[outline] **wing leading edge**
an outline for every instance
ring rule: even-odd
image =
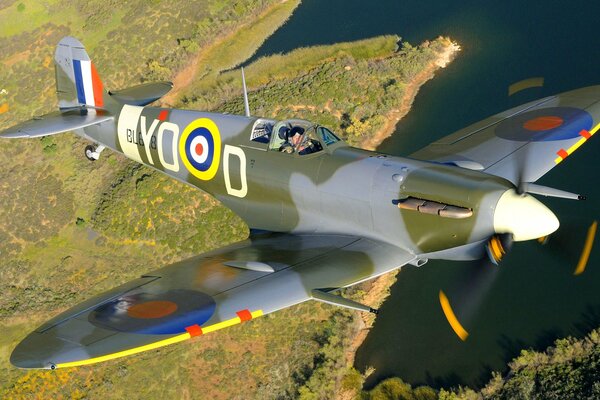
[[[311,299],[315,290],[326,288],[342,288],[380,275],[413,261],[415,256],[399,248],[364,238],[328,235],[278,235],[251,239],[165,267],[85,302],[47,322],[29,335],[17,346],[11,356],[11,363],[20,368],[60,368],[91,364],[129,355],[175,343],[253,319],[258,317]],[[272,267],[259,269],[239,267],[249,263],[259,263]]]
[[[453,164],[461,167],[480,170],[505,178],[516,184],[520,182],[535,182],[576,150],[600,129],[600,86],[592,86],[549,97],[517,107],[474,124],[431,144],[410,156],[418,159]]]

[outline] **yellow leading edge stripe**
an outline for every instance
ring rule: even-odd
[[[442,309],[450,325],[459,338],[463,341],[465,341],[469,335],[469,334],[463,327],[458,320],[453,311],[451,307],[448,299],[441,289],[439,293],[439,298]]]
[[[589,140],[584,137],[581,138],[581,139],[576,142],[573,146],[566,150],[568,156],[569,155],[570,155],[575,151],[584,143]],[[593,129],[589,131],[590,135],[590,139],[600,128],[600,123],[593,128]],[[563,158],[559,156],[555,159],[555,163],[558,164],[564,160]]]
[[[166,346],[172,344],[184,341],[191,338],[191,334],[187,332],[176,336],[163,340],[146,345],[118,352],[84,360],[56,364],[56,368],[63,368],[87,365],[110,360]],[[240,316],[205,327],[202,327],[202,333],[204,334],[232,326],[242,322]],[[264,315],[262,310],[252,311],[251,314],[253,319]]]

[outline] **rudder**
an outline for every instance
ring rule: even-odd
[[[84,106],[100,108],[104,108],[106,103],[110,101],[97,71],[95,67],[82,44],[76,39],[72,37],[65,37],[58,43],[55,54],[55,64],[56,86],[60,110]]]

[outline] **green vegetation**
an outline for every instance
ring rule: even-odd
[[[92,216],[92,224],[95,228],[112,237],[123,241],[144,242],[153,246],[158,245],[168,250],[160,261],[166,261],[175,255],[191,255],[217,247],[221,247],[223,243],[228,243],[246,238],[248,232],[242,221],[234,213],[222,206],[213,198],[190,187],[181,184],[166,176],[150,170],[138,164],[131,163],[116,176],[110,190],[103,193]]]
[[[446,400],[455,400],[462,399],[466,400],[487,399],[501,400],[516,399],[595,399],[600,398],[600,330],[595,330],[582,339],[567,338],[558,340],[544,352],[525,350],[509,364],[509,373],[504,377],[495,372],[489,383],[478,393],[465,387],[454,391],[441,390],[439,399]]]
[[[528,350],[522,350],[520,355],[509,363],[509,371],[505,376],[495,371],[488,383],[478,392],[465,386],[454,389],[443,389],[436,393],[432,388],[422,387],[412,389],[398,378],[391,378],[383,381],[370,391],[362,393],[362,399],[423,399],[458,400],[515,400],[548,399],[564,400],[593,399],[600,398],[600,329],[596,329],[581,339],[570,338],[559,339],[550,347],[543,352]],[[362,378],[359,374],[355,385],[362,386]]]
[[[222,69],[231,67],[249,57],[269,34],[284,22],[298,4],[298,0],[279,1],[275,0],[251,0],[235,1],[205,0],[201,2],[171,1],[132,1],[124,3],[114,0],[101,2],[53,0],[38,0],[27,3],[25,10],[20,10],[17,2],[5,7],[0,2],[0,46],[2,53],[0,64],[0,90],[5,89],[9,92],[5,99],[11,107],[11,114],[0,114],[0,127],[8,123],[10,119],[23,119],[35,114],[42,114],[55,107],[54,80],[52,57],[56,44],[63,36],[72,35],[82,40],[100,72],[106,87],[116,89],[127,87],[143,81],[170,78],[193,58],[195,49],[211,48],[213,43],[229,43],[230,58],[223,65],[203,64],[217,72]],[[252,34],[243,33],[245,53],[239,54],[239,48],[226,38],[239,36],[241,27],[260,22],[260,30],[252,29]],[[271,11],[279,23],[269,22],[267,27],[263,19]],[[208,61],[220,59],[220,50],[213,50],[214,54]],[[237,55],[238,61],[232,60]]]
[[[374,388],[371,391],[363,392],[361,396],[363,400],[434,400],[438,398],[438,395],[436,391],[428,387],[424,386],[413,388],[408,384],[402,381],[401,379],[395,377],[393,378],[389,378],[381,382]]]
[[[352,145],[359,145],[364,139],[372,136],[381,129],[386,122],[386,115],[399,107],[406,93],[406,88],[425,67],[433,63],[450,41],[443,38],[414,47],[404,42],[398,50],[399,36],[386,36],[356,42],[314,47],[307,49],[299,49],[285,55],[279,55],[263,58],[248,66],[246,72],[248,88],[253,92],[248,96],[252,114],[277,118],[297,117],[314,121],[330,127],[339,133]],[[192,92],[182,98],[182,107],[201,109],[215,109],[231,113],[243,113],[243,101],[239,95],[241,84],[240,71],[231,71],[210,79],[205,79],[193,86]]]

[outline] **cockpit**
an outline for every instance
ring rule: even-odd
[[[287,154],[294,154],[303,156],[320,152],[326,147],[332,146],[341,141],[333,132],[326,128],[305,120],[293,119],[278,121],[261,119],[257,120],[252,130],[251,141],[268,144],[268,151],[275,151]]]

